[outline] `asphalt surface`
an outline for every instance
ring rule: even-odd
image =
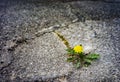
[[[120,37],[120,5],[118,1],[113,3],[110,1],[104,2],[106,1],[67,1],[63,2],[59,1],[47,1],[34,0],[36,1],[30,0],[0,0],[0,82],[9,81],[17,82],[26,81],[48,81],[59,82],[59,78],[65,76],[68,82],[90,82],[103,81],[120,82],[120,61],[119,63],[120,57],[120,43],[119,45]],[[65,46],[53,32],[52,33],[53,29],[58,31],[65,36],[70,43],[71,47],[81,43],[84,45],[85,49],[89,49],[91,52],[95,52],[101,54],[101,59],[93,63],[90,67],[77,70],[70,64],[65,61],[66,58],[64,54],[66,53],[64,49],[66,48]],[[40,34],[37,37],[36,34]],[[51,31],[51,27],[53,28]]]

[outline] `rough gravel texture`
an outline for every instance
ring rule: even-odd
[[[68,2],[70,1],[64,2],[58,1],[52,2],[36,0],[37,1],[29,0],[24,1],[12,0],[1,0],[0,3],[0,82],[9,81],[17,82],[28,81],[46,81],[61,82],[64,80],[70,82],[119,82],[120,80],[120,42],[119,44],[120,38],[120,10],[120,4],[115,2],[116,3],[107,3],[110,1],[105,2],[99,1],[78,1]],[[100,54],[101,58],[95,62],[87,68],[84,67],[78,70],[73,67],[71,63],[67,63],[66,61],[65,51],[66,47],[62,42],[52,31],[56,30],[66,37],[72,47],[78,44],[83,44],[85,52],[95,52]],[[38,34],[38,36],[35,35]]]
[[[85,51],[85,52],[89,50],[89,51],[99,53],[101,57],[99,60],[94,63],[89,67],[87,68],[83,68],[79,70],[75,70],[70,78],[71,79],[70,82],[87,82],[106,81],[115,82],[113,81],[119,82],[120,71],[118,59],[120,58],[118,53],[120,48],[119,46],[120,46],[119,42],[120,40],[119,36],[120,26],[119,21],[120,23],[120,19],[115,19],[113,20],[108,22],[98,21],[87,21],[83,23],[79,22],[74,24],[69,25],[69,29],[63,30],[60,29],[61,33],[66,37],[71,44],[71,46],[74,46],[78,44],[83,44]],[[118,22],[115,22],[116,21]]]

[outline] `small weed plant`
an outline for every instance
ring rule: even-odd
[[[73,47],[70,47],[69,43],[60,33],[56,32],[55,32],[62,41],[63,41],[67,48],[66,50],[67,52],[67,62],[69,62],[73,63],[73,65],[77,68],[84,67],[82,66],[87,66],[91,65],[92,61],[93,61],[99,58],[101,56],[99,54],[91,53],[86,53],[85,54],[84,49],[82,45],[77,45],[72,48]]]
[[[83,46],[82,45],[78,45],[73,48],[69,48],[65,51],[67,51],[67,56],[68,56],[67,60],[68,62],[72,62],[75,67],[78,68],[85,66],[87,66],[91,65],[92,61],[95,60],[99,58],[99,54],[89,53],[87,54],[83,52]]]

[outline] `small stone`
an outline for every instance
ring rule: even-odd
[[[72,23],[78,22],[79,19],[77,18],[73,20]]]

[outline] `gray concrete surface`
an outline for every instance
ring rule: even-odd
[[[74,70],[72,76],[70,78],[70,82],[99,82],[103,81],[108,82],[106,81],[112,82],[117,81],[115,82],[119,82],[119,77],[120,73],[119,68],[119,63],[116,62],[116,59],[119,55],[118,53],[120,48],[119,47],[119,36],[120,38],[119,33],[120,35],[119,30],[120,30],[119,26],[119,19],[116,19],[117,22],[115,24],[114,20],[108,22],[98,21],[87,21],[84,23],[79,22],[74,24],[69,25],[69,29],[64,30],[60,30],[63,35],[68,39],[72,46],[74,46],[78,44],[83,44],[85,51],[90,50],[91,52],[95,52],[100,54],[101,58],[89,67],[87,68],[83,68],[79,70]],[[114,73],[113,71],[114,69]],[[117,54],[117,57],[116,56]]]
[[[13,0],[9,1],[5,0],[0,2],[0,81],[4,82],[5,81],[12,81],[16,82],[27,81],[48,81],[59,82],[60,80],[56,78],[59,78],[65,76],[68,82],[91,82],[102,81],[120,82],[120,55],[119,56],[120,50],[120,43],[119,45],[120,37],[120,17],[120,3],[108,3],[99,1],[93,2],[95,1],[82,1],[66,2],[64,3],[60,2],[56,2],[48,3],[50,2],[30,1],[21,1]],[[88,68],[83,67],[82,69],[75,69],[71,64],[66,62],[65,59],[66,59],[65,52],[66,47],[65,46],[56,35],[52,31],[56,30],[65,36],[72,46],[82,43],[86,52],[90,51],[98,53],[101,55],[101,58],[95,62]],[[37,32],[40,35],[36,36]],[[51,25],[53,27],[51,31]]]

